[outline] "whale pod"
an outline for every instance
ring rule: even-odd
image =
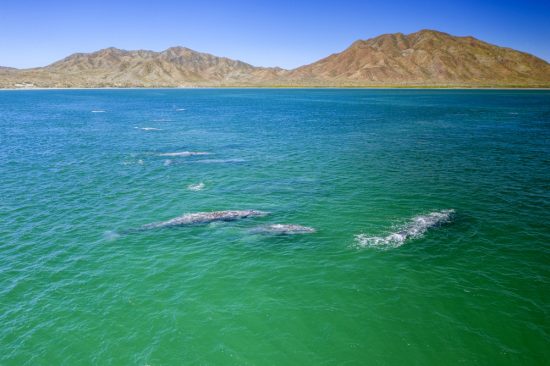
[[[151,229],[199,224],[204,224],[217,221],[232,221],[252,217],[259,217],[267,215],[267,212],[255,210],[227,210],[229,211],[224,211],[202,212],[186,214],[166,221],[147,224],[141,227],[141,229]]]

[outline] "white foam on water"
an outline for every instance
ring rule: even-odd
[[[161,156],[180,157],[197,156],[204,155],[208,155],[211,153],[205,152],[185,151],[181,151],[183,152],[173,152],[158,154]]]
[[[164,166],[168,166],[172,164],[172,160],[168,159],[166,160],[165,160],[163,164]]]
[[[244,159],[236,158],[234,159],[206,159],[196,160],[193,162],[200,163],[208,164],[215,163],[239,163],[246,162],[246,160]]]
[[[91,113],[105,113],[105,110],[92,110]]]
[[[204,189],[205,185],[203,182],[201,182],[197,184],[191,184],[187,186],[187,189],[191,191],[199,191],[203,189]]]
[[[158,128],[148,127],[137,127],[137,126],[134,128],[139,129],[145,131],[160,131],[162,130]]]
[[[272,225],[267,225],[256,227],[251,230],[252,233],[262,234],[283,235],[309,234],[317,232],[315,228],[300,225],[292,224],[270,224]]]
[[[454,209],[450,209],[430,213],[425,215],[420,215],[413,218],[403,226],[399,227],[397,231],[393,232],[386,236],[369,236],[366,234],[360,234],[355,236],[356,243],[360,247],[391,248],[395,248],[400,246],[410,239],[415,239],[423,236],[425,232],[432,228],[441,226],[452,221],[455,213]]]
[[[140,165],[144,165],[144,160],[141,159],[137,160],[125,160],[121,163],[126,166],[128,165],[132,165],[136,164]]]
[[[184,111],[187,109],[183,108],[177,108],[176,111]]]

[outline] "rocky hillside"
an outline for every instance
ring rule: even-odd
[[[262,80],[276,78],[284,70],[276,68],[265,68],[255,67],[246,63],[195,51],[182,47],[173,47],[161,52],[143,50],[129,51],[112,48],[103,49],[92,53],[77,53],[45,67],[21,70],[0,70],[0,84],[5,87],[11,83],[32,84],[38,87],[157,87],[166,86],[170,87],[232,84],[261,82]]]
[[[471,37],[457,37],[437,31],[425,30],[407,35],[400,33],[383,35],[367,40],[358,40],[343,52],[331,55],[312,64],[300,67],[290,72],[288,78],[306,83],[333,84],[372,84],[469,85],[550,85],[550,64],[543,60],[529,54],[492,45]]]
[[[342,52],[331,55],[314,63],[291,70],[258,67],[239,61],[198,52],[182,47],[173,47],[161,52],[143,50],[131,51],[109,48],[91,53],[78,53],[45,67],[21,70],[0,67],[0,87],[169,87],[192,86],[528,86],[550,86],[550,64],[543,60],[525,53],[489,44],[471,37],[457,37],[437,31],[424,30],[406,35],[400,33],[383,35],[367,40],[358,40]]]

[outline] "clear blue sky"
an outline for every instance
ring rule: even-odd
[[[22,68],[46,65],[75,52],[88,52],[111,46],[126,49],[149,49],[159,51],[175,45],[184,46],[200,51],[242,60],[258,66],[278,66],[290,68],[311,62],[344,49],[357,39],[366,39],[380,34],[397,32],[410,33],[422,29],[436,29],[456,35],[471,35],[488,42],[528,52],[550,61],[550,0],[521,0],[403,1],[399,0],[277,1],[219,1],[199,0],[189,1],[91,0],[87,1],[23,0],[0,0],[0,65]]]

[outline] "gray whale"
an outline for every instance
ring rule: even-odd
[[[451,209],[448,209],[414,217],[407,223],[398,230],[386,236],[369,236],[365,234],[360,234],[355,236],[356,241],[360,247],[398,247],[404,244],[407,240],[421,237],[430,229],[444,225],[453,221],[455,214],[455,210]]]
[[[274,224],[270,225],[262,226],[252,229],[252,233],[268,234],[283,235],[306,234],[311,233],[315,233],[316,231],[314,228],[310,227],[293,224]]]
[[[226,211],[200,212],[187,214],[165,221],[147,224],[141,227],[142,230],[148,229],[165,228],[167,227],[182,226],[198,224],[205,224],[217,221],[232,221],[252,217],[261,217],[267,215],[268,212],[253,210],[230,210]]]
[[[159,154],[159,156],[178,157],[176,156],[186,157],[193,156],[208,155],[211,153],[207,152],[185,151],[181,151],[183,152],[173,152],[163,153]]]

